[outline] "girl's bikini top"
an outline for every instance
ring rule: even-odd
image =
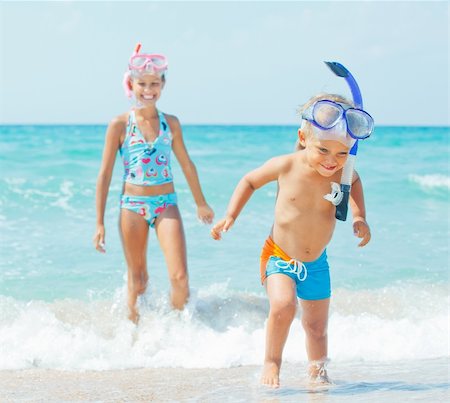
[[[158,111],[160,126],[159,133],[155,140],[151,143],[147,142],[137,125],[136,120],[135,111],[131,110],[129,115],[125,138],[120,150],[124,166],[124,181],[132,184],[144,186],[152,186],[173,182],[173,177],[170,165],[170,159],[172,147],[172,134],[163,113]]]

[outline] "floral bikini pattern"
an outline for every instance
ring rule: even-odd
[[[139,196],[121,195],[121,207],[130,210],[144,218],[149,224],[153,228],[157,219],[161,213],[165,211],[168,206],[173,205],[177,205],[177,198],[176,193],[167,194],[156,196]]]
[[[172,137],[167,123],[163,114],[158,111],[160,126],[159,134],[152,143],[147,142],[137,126],[136,121],[135,112],[131,110],[129,118],[125,140],[120,150],[124,166],[124,182],[128,182],[134,184],[144,186],[150,186],[159,185],[172,182],[173,178],[170,166],[170,161],[172,142]],[[172,193],[155,196],[143,196],[121,195],[121,208],[129,210],[141,216],[149,223],[150,227],[154,227],[157,218],[171,205],[177,205],[177,198],[176,193]]]
[[[140,185],[149,186],[172,182],[173,177],[170,166],[170,158],[172,141],[172,137],[163,114],[158,111],[160,122],[160,130],[158,135],[152,143],[147,142],[137,127],[135,115],[134,111],[131,111],[127,128],[127,135],[120,151],[123,159],[124,167],[124,181]]]

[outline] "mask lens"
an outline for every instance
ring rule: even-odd
[[[159,68],[161,68],[165,67],[166,63],[164,58],[162,57],[153,57],[150,59],[152,64]]]
[[[145,64],[147,62],[147,58],[145,57],[133,57],[130,61],[130,65],[135,68],[142,68]]]
[[[338,106],[340,105],[327,101],[318,101],[315,105],[313,111],[313,120],[323,128],[327,129],[332,127],[336,125],[336,124],[342,116],[344,110]]]
[[[355,109],[350,109],[346,111],[346,118],[349,132],[356,138],[361,139],[368,137],[373,131],[373,120],[370,115],[363,111]]]

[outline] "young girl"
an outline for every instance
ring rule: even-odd
[[[183,308],[189,296],[186,249],[185,237],[173,182],[170,159],[172,149],[179,162],[193,195],[197,208],[197,216],[205,223],[211,223],[214,215],[204,198],[195,166],[189,156],[184,144],[180,123],[175,116],[164,114],[157,109],[156,104],[160,97],[165,84],[166,58],[161,55],[139,53],[141,45],[138,44],[134,54],[130,59],[123,83],[126,95],[135,97],[136,107],[112,120],[107,129],[102,161],[97,183],[96,198],[97,226],[93,241],[96,249],[100,252],[105,252],[105,239],[104,212],[116,155],[119,149],[124,165],[124,174],[119,225],[124,252],[128,268],[128,297],[129,317],[135,324],[138,320],[138,312],[136,307],[137,297],[145,291],[148,283],[147,262],[147,246],[149,227],[154,228],[165,258],[171,284],[171,302],[174,308],[179,309]]]
[[[262,250],[261,259],[261,282],[265,284],[270,304],[266,335],[265,361],[261,379],[262,384],[272,387],[279,387],[279,376],[283,350],[296,310],[298,296],[303,311],[302,322],[306,335],[306,348],[309,361],[309,375],[313,381],[329,383],[325,367],[327,359],[327,324],[331,291],[326,249],[334,231],[336,207],[323,197],[330,190],[330,182],[339,182],[342,170],[354,140],[348,133],[349,124],[344,110],[350,107],[351,103],[340,96],[325,94],[311,99],[302,109],[302,124],[298,132],[298,141],[295,153],[272,158],[260,167],[245,175],[238,184],[230,200],[225,218],[218,221],[211,231],[212,237],[217,240],[221,239],[221,233],[230,229],[253,192],[271,181],[278,181],[278,193],[276,198],[274,224]],[[350,203],[353,215],[354,234],[362,239],[358,246],[365,246],[370,241],[370,232],[366,219],[362,185],[359,175],[354,172]],[[323,131],[318,121],[337,115],[332,128]],[[351,124],[359,125],[360,133],[365,130],[364,118],[371,117],[364,112],[360,119],[353,120]],[[338,117],[335,110],[342,112]]]

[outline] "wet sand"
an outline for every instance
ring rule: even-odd
[[[175,368],[111,370],[112,371],[64,371],[40,369],[31,369],[16,371],[0,371],[0,378],[1,402],[31,401],[36,402],[57,402],[66,401],[77,402],[81,401],[122,402],[130,401],[137,402],[160,401],[208,401],[208,395],[213,390],[217,391],[223,388],[235,388],[248,387],[249,383],[257,384],[260,367],[246,367],[224,369],[189,369]]]
[[[259,385],[261,366],[245,366],[221,369],[150,368],[97,371],[68,371],[41,369],[11,370],[0,371],[0,402],[146,402],[271,402],[345,403],[350,402],[365,403],[369,401],[398,402],[408,401],[423,402],[450,401],[449,357],[435,359],[395,362],[351,362],[333,363],[328,369],[334,384],[327,386],[311,386],[305,376],[305,363],[294,364],[286,362],[281,370],[281,389],[270,389]]]

